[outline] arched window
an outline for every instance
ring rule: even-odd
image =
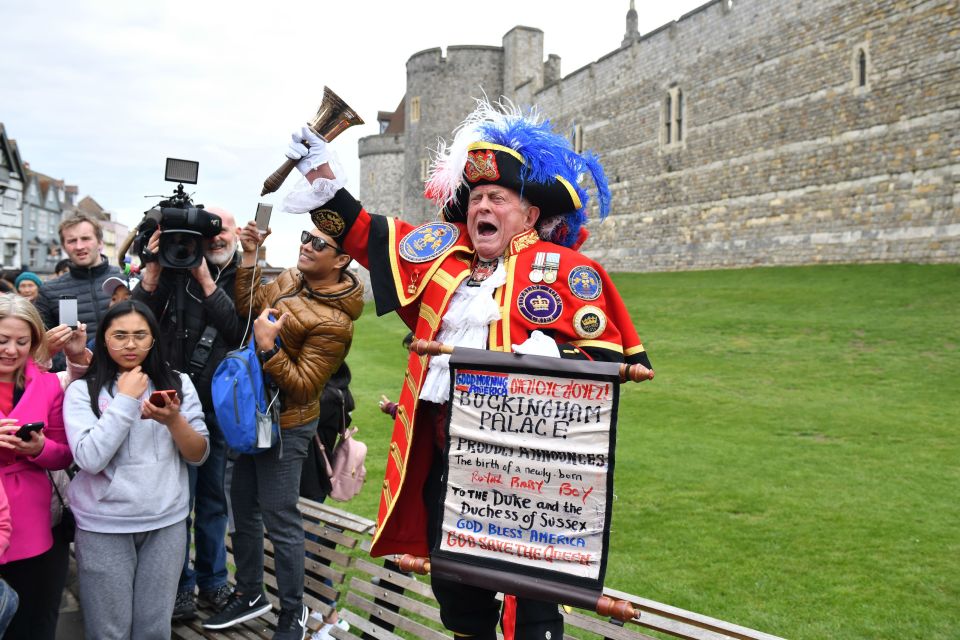
[[[850,61],[851,68],[852,86],[855,92],[866,92],[870,90],[872,69],[869,46],[869,42],[865,41],[858,44],[854,47]]]
[[[863,48],[859,48],[857,56],[857,85],[860,87],[865,87],[867,83],[867,56],[866,52]]]

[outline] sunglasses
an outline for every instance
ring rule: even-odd
[[[302,245],[311,244],[313,249],[317,252],[321,252],[327,247],[329,247],[339,254],[346,254],[343,250],[331,244],[321,237],[313,236],[309,231],[302,231],[300,239]]]

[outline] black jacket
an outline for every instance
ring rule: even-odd
[[[204,410],[211,413],[213,409],[210,388],[211,379],[218,364],[230,350],[239,348],[244,338],[248,318],[238,316],[233,301],[236,270],[241,257],[237,254],[232,261],[221,270],[208,263],[210,271],[217,283],[217,288],[209,297],[205,297],[199,284],[188,270],[163,269],[155,292],[146,292],[141,285],[134,289],[132,297],[150,307],[160,323],[160,340],[164,345],[166,354],[172,368],[187,373],[196,387]],[[208,325],[216,328],[216,334],[206,356],[196,348]],[[183,335],[178,337],[176,291],[181,291]],[[201,367],[192,362],[197,360],[206,362]]]
[[[88,337],[95,337],[99,323],[109,306],[111,296],[103,291],[102,284],[110,276],[124,276],[118,267],[110,265],[106,257],[102,257],[101,264],[91,267],[77,267],[71,263],[68,273],[47,282],[41,287],[35,305],[39,311],[47,329],[59,325],[59,298],[64,295],[72,295],[77,297],[78,320],[87,325],[86,329]]]

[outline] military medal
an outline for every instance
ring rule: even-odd
[[[560,253],[547,253],[546,256],[543,277],[543,282],[550,284],[554,283],[556,281],[558,273],[560,260]]]
[[[478,258],[467,284],[469,286],[478,286],[495,272],[499,259],[497,258],[488,261]]]
[[[544,270],[546,256],[545,252],[537,252],[529,277],[529,280],[534,283],[539,283],[544,280],[543,268]]]

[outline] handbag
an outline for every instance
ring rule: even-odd
[[[361,490],[366,477],[365,458],[367,451],[367,446],[354,437],[358,430],[357,427],[346,428],[345,408],[342,410],[341,428],[338,441],[333,450],[332,462],[318,435],[314,435],[315,443],[323,458],[330,481],[331,489],[328,495],[334,500],[343,502],[348,501],[357,495]]]
[[[59,533],[62,539],[67,542],[73,542],[75,536],[76,522],[68,503],[63,496],[67,486],[72,478],[67,470],[58,470],[53,472],[46,470],[53,489],[53,496],[51,500],[51,528],[55,533]]]

